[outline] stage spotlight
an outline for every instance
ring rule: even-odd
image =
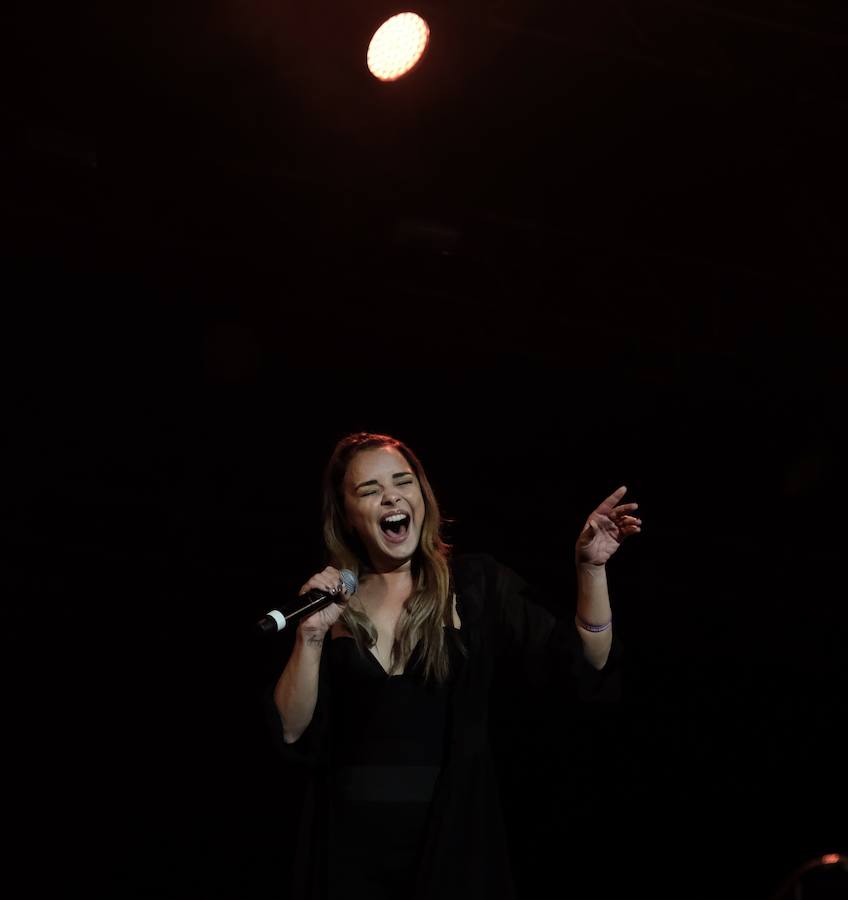
[[[829,853],[809,861],[792,872],[773,896],[772,900],[842,900],[848,896],[848,857],[838,853]]]
[[[370,72],[381,81],[394,81],[406,74],[419,62],[427,46],[429,39],[429,27],[424,19],[414,13],[404,12],[393,16],[383,23],[374,34],[370,42],[367,53],[367,65]]]

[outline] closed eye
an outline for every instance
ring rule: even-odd
[[[397,486],[403,486],[413,484],[413,480],[410,480],[402,482],[397,482]],[[367,496],[378,492],[373,490],[371,491],[367,491],[359,496]]]

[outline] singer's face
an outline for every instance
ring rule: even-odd
[[[344,505],[349,526],[358,533],[376,571],[391,571],[411,564],[411,559],[418,545],[425,516],[425,506],[418,480],[404,456],[393,447],[380,447],[359,452],[351,460],[346,471],[344,485]],[[395,521],[384,521],[388,517]]]

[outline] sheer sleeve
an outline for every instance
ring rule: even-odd
[[[620,643],[615,635],[609,658],[603,669],[597,670],[585,660],[581,640],[573,620],[573,610],[564,599],[561,609],[554,613],[542,604],[538,589],[510,568],[488,555],[484,558],[487,572],[487,594],[493,606],[493,623],[496,659],[498,664],[516,665],[531,686],[542,686],[554,680],[569,680],[577,698],[587,700],[613,700],[619,697]]]
[[[285,742],[283,734],[283,722],[274,701],[274,691],[279,675],[264,688],[262,700],[263,712],[272,745],[279,756],[288,763],[313,768],[323,765],[326,761],[328,748],[330,688],[327,647],[322,652],[319,674],[319,688],[315,711],[310,723],[297,741],[290,743]]]

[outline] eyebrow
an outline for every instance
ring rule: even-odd
[[[375,485],[379,484],[378,480],[372,479],[373,480],[366,481],[356,485],[355,491],[364,486]],[[393,474],[393,478],[395,479],[409,475],[413,475],[412,471],[406,471]]]

